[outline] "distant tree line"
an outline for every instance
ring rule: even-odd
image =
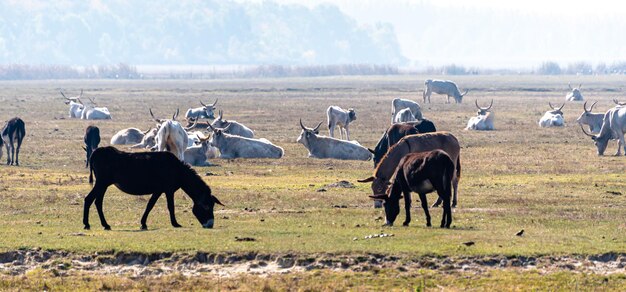
[[[64,65],[26,65],[18,64],[0,65],[0,80],[31,80],[54,79],[130,79],[134,79],[140,77],[135,66],[120,63],[116,65],[106,65],[79,67]]]

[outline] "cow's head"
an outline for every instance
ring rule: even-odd
[[[209,143],[211,146],[216,147],[223,138],[225,129],[217,128],[215,128],[209,124],[208,126],[211,131],[213,132],[211,136],[210,135]]]
[[[200,101],[201,106],[202,105],[207,117],[211,119],[214,119],[214,111],[216,108],[215,106],[218,100],[217,98],[214,103],[207,105]]]
[[[319,135],[319,129],[322,123],[321,121],[315,128],[308,128],[304,126],[301,119],[300,120],[300,125],[302,129],[301,133],[296,142],[304,144],[305,146],[308,145],[308,139],[315,135]]]
[[[549,112],[555,115],[557,114],[561,114],[559,115],[563,116],[562,108],[564,107],[565,103],[564,103],[559,107],[554,107],[549,101],[549,105],[552,110],[550,111]]]
[[[582,100],[583,98],[580,89],[582,86],[582,84],[579,84],[579,86],[574,88],[573,89],[570,83],[568,83],[568,86],[571,91],[568,95],[568,99],[570,97],[574,97],[573,100]]]
[[[455,99],[457,103],[461,103],[463,98],[469,91],[469,89],[464,92],[465,93],[459,94],[459,96],[456,96]]]
[[[354,109],[353,108],[349,108],[348,111],[349,121],[353,121],[356,120],[357,116],[356,118],[356,113]]]
[[[490,105],[488,106],[489,107],[483,108],[479,106],[477,100],[475,100],[475,104],[478,109],[477,114],[478,115],[486,115],[488,111],[492,108],[493,104],[493,100],[492,98]]]
[[[583,105],[584,112],[578,117],[576,121],[580,124],[589,124],[590,121],[589,120],[592,113],[593,108],[597,102],[597,101],[593,103],[589,109],[588,110],[586,106],[587,102],[586,100],[585,103]]]
[[[217,118],[214,119],[214,120],[211,124],[213,128],[227,128],[225,127],[231,123],[229,122],[223,118],[223,112],[224,111],[220,110]]]
[[[585,131],[582,125],[580,125],[582,132],[586,135],[590,137],[594,142],[595,147],[596,145],[597,151],[598,156],[602,156],[608,145],[608,142],[612,135],[608,134],[608,135],[601,133],[597,135],[590,134]]]
[[[85,106],[84,105],[80,99],[81,98],[83,94],[83,90],[81,88],[81,92],[79,96],[77,97],[72,97],[70,98],[66,97],[62,91],[60,91],[61,94],[65,99],[64,103],[67,105],[68,105],[72,102],[80,104],[81,106]]]

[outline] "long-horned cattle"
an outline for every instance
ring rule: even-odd
[[[581,83],[578,87],[572,88],[572,87],[570,83],[568,83],[568,86],[570,90],[571,91],[566,94],[566,101],[583,101],[584,99],[581,93],[580,89],[582,86],[582,84]]]
[[[201,107],[193,108],[188,109],[185,114],[185,118],[188,119],[214,119],[214,111],[216,108],[215,106],[218,100],[216,99],[214,103],[207,105],[200,101]]]
[[[406,108],[399,111],[398,112],[394,118],[393,124],[394,123],[401,123],[412,122],[417,121],[410,108]]]
[[[602,126],[604,114],[600,113],[592,113],[593,108],[597,102],[597,101],[593,103],[589,109],[586,108],[587,101],[584,102],[583,107],[584,112],[578,117],[576,121],[581,125],[588,125],[591,133],[596,134],[600,132]]]
[[[243,124],[233,120],[227,120],[223,118],[223,113],[220,109],[218,117],[211,123],[211,128],[219,128],[223,129],[223,132],[228,134],[235,135],[248,138],[254,138],[254,131],[249,128]]]
[[[626,105],[626,102],[621,102],[616,99],[613,99],[613,102],[618,106],[622,106]]]
[[[323,122],[321,122],[314,128],[306,128],[300,119],[300,125],[302,130],[296,142],[303,144],[305,148],[309,151],[308,157],[324,159],[328,158],[346,160],[370,160],[372,156],[368,149],[362,146],[355,141],[348,141],[319,135],[319,128]]]
[[[184,152],[188,144],[188,137],[186,132],[180,123],[176,119],[179,112],[178,108],[172,119],[156,119],[150,108],[150,113],[152,117],[160,126],[157,132],[155,139],[157,151],[167,151],[171,152],[182,161],[184,161]]]
[[[356,113],[354,109],[350,107],[347,111],[343,109],[338,106],[329,106],[326,112],[327,114],[327,123],[329,131],[329,135],[334,138],[334,130],[337,125],[339,128],[341,139],[344,139],[344,131],[346,134],[346,140],[350,140],[349,125],[352,121],[356,120]]]
[[[394,171],[393,178],[391,179],[390,186],[385,193],[375,194],[370,197],[376,200],[383,200],[385,209],[386,221],[386,226],[392,226],[396,218],[400,211],[399,202],[404,193],[406,218],[403,225],[408,226],[411,220],[410,212],[411,198],[411,191],[419,194],[421,205],[424,211],[426,219],[426,226],[431,227],[431,219],[428,208],[426,194],[433,192],[437,192],[439,199],[443,201],[443,213],[440,228],[450,228],[452,220],[452,215],[450,203],[451,195],[451,181],[455,171],[455,167],[454,163],[448,154],[441,150],[434,150],[432,151],[410,153],[402,157]]]
[[[90,100],[91,104],[90,106],[85,106],[83,110],[81,115],[81,119],[90,120],[96,120],[111,119],[111,115],[107,107],[98,107],[93,98],[87,98]]]
[[[560,107],[554,107],[550,102],[549,105],[552,110],[547,111],[542,117],[539,122],[539,126],[542,127],[560,127],[564,126],[564,121],[562,109],[564,107],[565,103]]]
[[[445,80],[437,80],[427,79],[424,84],[425,86],[423,97],[424,103],[428,102],[429,103],[431,102],[430,99],[432,93],[442,94],[447,96],[447,103],[450,103],[450,97],[452,96],[456,103],[461,103],[463,98],[470,90],[467,90],[461,94],[457,86],[453,81]]]
[[[429,151],[438,149],[442,150],[448,154],[454,163],[456,170],[452,178],[453,191],[452,207],[457,206],[458,183],[461,175],[460,152],[460,146],[456,137],[450,133],[446,132],[432,132],[434,133],[417,134],[404,137],[389,149],[376,168],[372,176],[358,182],[372,182],[371,187],[374,196],[386,193],[388,187],[391,179],[400,160],[406,155],[410,153]],[[434,206],[439,206],[443,200],[438,199]]]
[[[412,113],[416,120],[422,120],[423,118],[420,105],[418,103],[411,100],[398,98],[394,98],[392,101],[391,118],[391,123],[393,124],[398,113],[400,111],[407,108],[411,110]]]
[[[98,127],[91,125],[89,125],[86,129],[84,137],[86,156],[86,163],[85,167],[88,167],[91,155],[95,149],[97,149],[101,139],[100,138],[100,131]]]
[[[111,146],[97,148],[93,153],[90,160],[90,171],[89,182],[93,183],[93,175],[96,179],[95,184],[84,200],[83,220],[84,228],[90,230],[89,217],[89,208],[95,202],[101,224],[105,230],[111,230],[110,225],[106,222],[103,210],[103,198],[108,187],[113,184],[122,191],[132,195],[151,195],[144,213],[141,219],[141,229],[147,229],[147,219],[150,212],[161,195],[165,192],[172,227],[181,227],[175,218],[174,193],[181,188],[193,201],[192,213],[204,228],[214,228],[214,208],[215,204],[223,205],[211,192],[210,188],[195,171],[172,154],[167,152],[146,152],[134,153],[122,152]]]
[[[70,106],[69,107],[69,118],[76,118],[80,119],[85,106],[84,105],[80,99],[81,98],[83,94],[83,90],[81,88],[81,92],[79,96],[71,97],[70,98],[66,97],[64,93],[60,91],[61,95],[65,98],[65,104]]]
[[[117,132],[117,133],[113,135],[110,141],[110,145],[134,145],[141,142],[143,138],[151,129],[144,132],[137,128],[127,128]]]
[[[477,116],[470,118],[467,125],[466,130],[494,130],[494,114],[490,110],[493,105],[493,100],[492,98],[490,105],[484,108],[479,106],[476,99],[475,104],[478,109]]]
[[[210,141],[210,137],[206,137],[198,136],[198,142],[193,145],[185,150],[185,162],[193,166],[211,166],[212,164],[206,160],[216,158],[219,156],[219,151],[216,147],[210,146],[209,139]]]
[[[23,120],[19,117],[15,117],[7,121],[6,123],[0,132],[0,159],[2,155],[2,144],[4,144],[6,148],[7,152],[7,165],[13,165],[19,166],[19,154],[21,147],[25,134],[25,124]]]
[[[597,149],[598,155],[603,155],[608,145],[608,141],[612,139],[618,139],[618,145],[616,155],[617,156],[621,155],[621,150],[623,146],[626,156],[626,142],[624,136],[626,132],[626,107],[622,106],[617,106],[610,109],[605,113],[602,126],[599,134],[595,135],[587,133],[581,125],[581,128],[585,134],[592,138]]]
[[[160,124],[158,124],[157,127],[149,129],[148,131],[143,133],[143,136],[140,142],[131,146],[130,148],[145,148],[150,149],[156,146],[156,136],[158,131],[160,127]]]
[[[284,154],[284,149],[273,144],[269,141],[265,139],[258,139],[242,137],[237,135],[232,135],[224,132],[224,130],[219,128],[213,128],[209,126],[213,132],[209,141],[210,145],[219,149],[220,154],[220,158],[224,159],[247,158],[272,158],[276,159],[281,158]]]
[[[389,148],[397,143],[402,138],[409,135],[427,133],[436,131],[436,128],[433,122],[427,119],[423,119],[419,122],[401,123],[391,125],[382,135],[374,149],[375,150],[367,149],[374,154],[373,160],[375,168],[382,158],[387,152]]]

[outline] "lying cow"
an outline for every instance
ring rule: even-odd
[[[128,128],[119,131],[111,137],[110,145],[134,145],[141,142],[143,138],[147,133],[151,131],[151,129],[146,130],[148,131],[143,132],[139,129],[135,128]]]
[[[546,112],[542,117],[539,122],[539,126],[542,127],[560,127],[564,126],[564,121],[562,109],[564,107],[565,103],[564,102],[562,106],[558,108],[552,106],[550,102],[549,105],[552,110]]]
[[[493,98],[489,107],[483,108],[478,105],[477,101],[476,99],[475,104],[478,109],[477,116],[470,118],[467,125],[466,130],[494,130],[494,113],[489,111],[493,105]]]
[[[189,147],[185,150],[184,161],[189,164],[193,166],[211,166],[212,164],[206,160],[219,157],[219,150],[215,147],[211,146],[209,142],[209,137],[203,138],[205,137],[198,136],[198,142],[193,145]]]
[[[173,227],[182,227],[178,223],[175,216],[174,194],[178,189],[182,189],[193,201],[192,213],[204,228],[214,228],[214,208],[215,204],[223,205],[211,192],[210,188],[194,170],[184,163],[180,161],[172,153],[162,152],[151,152],[129,153],[120,151],[111,146],[96,149],[93,153],[90,160],[90,170],[89,183],[93,183],[93,175],[96,179],[95,184],[84,200],[83,219],[84,229],[90,229],[89,218],[89,210],[94,201],[96,206],[101,223],[105,230],[111,230],[110,225],[106,222],[103,211],[103,198],[108,187],[113,184],[122,191],[132,195],[152,195],[141,219],[141,229],[147,229],[147,217],[160,196],[165,193],[170,217],[170,221]]]
[[[149,129],[144,135],[141,141],[140,142],[136,144],[131,146],[130,148],[142,148],[151,149],[151,148],[156,146],[156,135],[160,127],[160,124],[158,124],[157,127]]]
[[[269,141],[265,139],[256,139],[243,137],[226,133],[221,129],[209,126],[213,133],[210,139],[210,145],[219,149],[220,153],[220,158],[224,159],[247,158],[272,158],[276,159],[281,158],[284,154],[284,149],[273,144]]]
[[[566,101],[583,101],[584,99],[581,93],[580,89],[582,86],[582,84],[581,83],[578,87],[572,88],[570,83],[568,83],[568,88],[569,86],[570,91],[566,96]]]
[[[419,104],[418,103],[411,100],[405,99],[396,98],[392,100],[392,113],[391,111],[392,119],[392,124],[395,123],[395,119],[399,111],[400,111],[407,108],[411,110],[411,112],[416,120],[422,120],[423,116],[421,112],[421,108]]]
[[[186,111],[185,116],[186,119],[202,119],[200,118],[209,119],[214,119],[214,111],[216,108],[215,106],[218,100],[216,98],[216,101],[212,104],[208,105],[204,104],[201,100],[200,102],[202,106],[197,108],[191,108]]]
[[[300,125],[302,129],[301,133],[296,142],[303,144],[309,151],[308,157],[319,158],[330,158],[346,160],[370,160],[372,156],[368,149],[355,142],[342,140],[334,138],[319,135],[319,128],[323,122],[321,122],[314,128],[306,128],[300,119]]]
[[[220,109],[218,117],[211,123],[211,128],[219,128],[223,129],[223,132],[228,134],[235,135],[248,138],[254,138],[254,133],[251,129],[244,125],[236,121],[232,120],[227,120],[223,118],[223,113]]]
[[[79,96],[67,98],[65,95],[62,91],[60,91],[61,95],[65,98],[65,104],[70,106],[69,107],[69,118],[76,118],[80,119],[81,118],[84,107],[84,105],[80,99],[81,98],[83,94],[83,90],[81,88],[81,92]]]
[[[356,120],[356,112],[351,108],[345,110],[337,106],[329,106],[327,110],[327,123],[329,131],[329,135],[334,138],[334,130],[337,125],[339,127],[340,135],[341,139],[344,139],[344,131],[346,134],[346,140],[350,140],[349,131],[349,125],[352,121]]]
[[[412,112],[410,108],[406,108],[399,111],[398,112],[394,118],[393,124],[394,123],[401,123],[412,122],[417,121],[417,120]]]

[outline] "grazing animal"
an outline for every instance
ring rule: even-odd
[[[148,131],[143,132],[139,129],[135,128],[129,128],[118,131],[116,134],[114,134],[110,141],[110,145],[134,145],[141,142],[143,138],[151,129],[146,130]]]
[[[470,118],[467,125],[466,130],[494,130],[494,113],[489,111],[493,105],[493,98],[489,107],[483,108],[478,105],[477,101],[476,99],[475,104],[478,109],[477,116]]]
[[[70,98],[66,97],[62,91],[60,91],[61,95],[65,98],[65,104],[70,106],[69,107],[69,118],[78,118],[80,119],[85,106],[84,105],[80,99],[81,98],[83,94],[83,90],[81,88],[81,92],[79,96]]]
[[[209,141],[210,145],[219,149],[220,154],[220,158],[224,159],[247,158],[272,158],[276,159],[281,158],[284,154],[284,149],[273,144],[269,141],[265,139],[258,139],[242,137],[237,135],[232,135],[224,132],[224,130],[210,126],[210,128],[214,132]]]
[[[334,138],[334,130],[337,125],[339,128],[341,139],[344,139],[344,131],[346,134],[346,140],[350,140],[349,129],[349,125],[352,121],[356,120],[356,113],[353,108],[349,108],[347,111],[337,106],[329,106],[327,110],[327,123],[329,131],[329,135]]]
[[[580,89],[582,86],[582,84],[581,83],[578,87],[572,88],[570,83],[568,83],[568,88],[569,86],[570,91],[566,96],[566,101],[583,101],[584,99],[581,93]]]
[[[182,161],[184,161],[184,152],[188,144],[188,137],[186,132],[180,123],[176,121],[179,112],[178,109],[171,119],[159,119],[155,118],[150,108],[150,113],[152,117],[160,126],[157,132],[155,139],[157,151],[167,151],[171,152]]]
[[[157,127],[149,129],[147,132],[144,132],[144,135],[140,142],[136,144],[131,146],[130,148],[145,148],[150,149],[156,146],[156,135],[160,127],[160,124],[158,124]]]
[[[198,141],[200,141],[189,147],[185,151],[185,162],[193,166],[210,166],[213,165],[206,160],[216,158],[219,156],[219,151],[216,147],[210,146],[209,137],[206,138],[198,136]]]
[[[552,110],[546,112],[542,117],[539,122],[539,126],[542,127],[560,127],[564,126],[564,121],[562,109],[564,107],[565,103],[564,102],[562,106],[558,108],[552,106],[550,102],[549,105]]]
[[[397,143],[402,137],[410,135],[427,133],[436,131],[435,125],[430,120],[424,119],[419,122],[403,123],[393,124],[385,131],[374,149],[375,150],[368,149],[373,155],[374,167],[376,167],[389,148]]]
[[[376,168],[373,176],[363,180],[359,180],[359,182],[372,182],[371,186],[373,195],[384,194],[387,188],[397,166],[402,157],[409,153],[429,151],[439,149],[447,153],[455,164],[456,171],[452,178],[453,192],[452,208],[457,206],[458,183],[461,175],[460,152],[460,146],[456,137],[448,132],[432,132],[434,133],[417,134],[404,137],[389,149]],[[439,206],[442,201],[439,198],[433,207]]]
[[[416,120],[422,120],[423,116],[421,112],[421,108],[419,104],[418,103],[411,100],[396,98],[392,100],[392,109],[391,116],[392,114],[391,120],[392,125],[395,121],[395,117],[397,116],[398,112],[408,107],[411,111]]]
[[[223,132],[228,134],[235,135],[248,138],[254,138],[254,132],[250,129],[244,125],[236,121],[232,120],[227,120],[223,118],[223,113],[220,109],[218,117],[211,123],[211,128],[219,128],[223,129]]]
[[[214,111],[216,108],[215,106],[218,100],[217,98],[214,103],[209,105],[204,104],[202,101],[200,101],[201,107],[193,108],[188,109],[185,114],[185,118],[189,120],[189,119],[193,118],[194,119],[214,119]]]
[[[461,103],[463,98],[470,90],[467,90],[461,94],[457,86],[453,81],[445,80],[436,80],[426,79],[424,85],[425,83],[425,89],[423,95],[424,104],[428,101],[430,104],[430,97],[433,92],[439,94],[447,95],[447,102],[445,103],[450,103],[450,97],[452,96],[456,103]]]
[[[25,124],[21,118],[15,117],[6,122],[5,126],[2,128],[0,140],[3,140],[0,144],[0,159],[2,155],[2,144],[3,142],[5,146],[7,151],[7,165],[14,165],[19,166],[19,154],[24,136],[25,136]]]
[[[347,141],[319,135],[319,128],[323,122],[321,122],[314,128],[308,128],[303,125],[302,120],[300,120],[300,125],[302,129],[301,133],[297,140],[298,143],[302,143],[309,152],[308,157],[318,158],[322,159],[329,158],[347,160],[370,160],[372,156],[368,149],[354,141]]]
[[[86,152],[86,163],[85,167],[89,167],[89,162],[92,152],[96,149],[97,149],[100,142],[100,131],[98,127],[91,125],[86,128],[86,129],[84,137],[84,140],[86,147],[84,148]]]
[[[626,155],[626,142],[624,136],[626,132],[626,107],[620,106],[616,106],[605,113],[602,126],[599,134],[595,135],[587,133],[581,125],[583,133],[591,137],[597,149],[597,154],[602,156],[608,145],[608,141],[611,139],[618,139],[618,147],[615,156],[620,156],[622,147],[623,147]]]
[[[576,121],[581,125],[588,125],[591,133],[596,134],[600,132],[602,125],[604,114],[600,113],[592,113],[593,108],[597,102],[597,101],[592,104],[589,110],[586,109],[587,100],[583,105],[584,112],[578,117]]]
[[[165,152],[150,152],[130,153],[120,151],[111,146],[95,149],[90,160],[90,171],[89,182],[92,183],[94,174],[96,179],[95,184],[85,199],[84,205],[83,222],[85,229],[90,229],[89,220],[89,208],[95,202],[101,224],[105,230],[111,230],[110,225],[106,222],[103,211],[103,198],[108,187],[113,184],[122,191],[132,195],[152,195],[148,202],[146,209],[141,219],[141,229],[147,229],[146,221],[151,210],[161,195],[165,192],[172,227],[181,227],[175,218],[174,203],[174,193],[181,188],[193,201],[192,213],[204,228],[214,228],[214,204],[224,205],[216,197],[211,194],[211,189],[199,176],[196,172],[171,153]]]
[[[410,108],[405,108],[399,111],[398,111],[394,119],[393,123],[399,123],[412,122],[417,121]]]
[[[399,162],[394,172],[390,186],[385,193],[372,195],[371,198],[384,201],[386,220],[386,226],[392,226],[396,218],[400,211],[399,202],[404,193],[406,218],[402,226],[408,226],[411,220],[410,212],[411,200],[411,191],[419,194],[421,205],[425,213],[426,221],[426,226],[431,227],[431,219],[428,208],[426,194],[437,191],[438,196],[443,202],[443,213],[440,228],[450,228],[452,221],[452,215],[450,203],[451,195],[451,180],[454,175],[455,167],[454,163],[450,157],[442,150],[433,150],[424,152],[410,153],[404,156]]]

